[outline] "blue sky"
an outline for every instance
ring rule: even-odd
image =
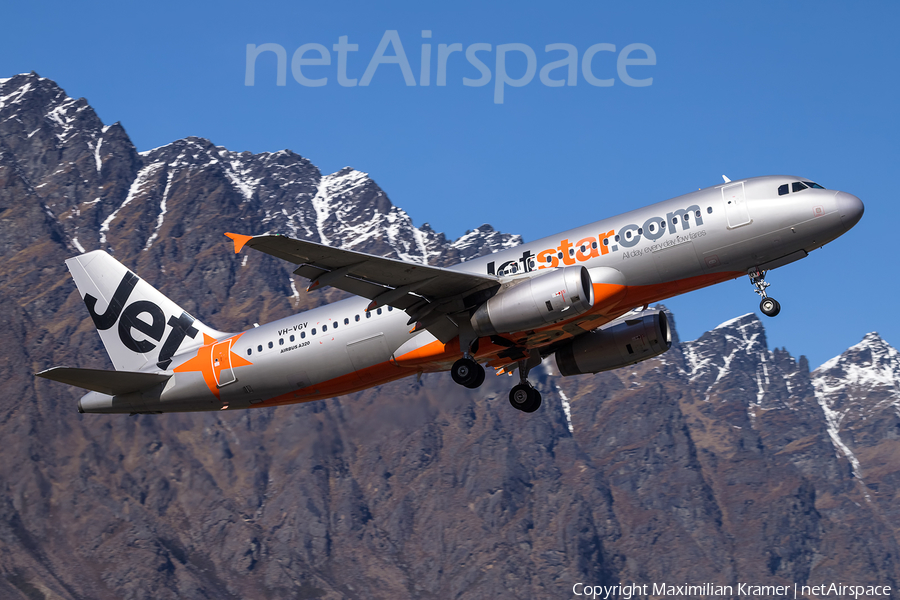
[[[893,226],[900,218],[893,191],[900,152],[897,107],[900,42],[894,31],[900,12],[897,3],[778,2],[738,3],[589,2],[551,3],[400,3],[221,2],[202,6],[183,2],[74,4],[43,2],[8,5],[0,48],[0,77],[32,70],[57,81],[72,97],[86,96],[105,123],[121,121],[140,151],[195,134],[232,150],[269,151],[288,148],[308,158],[327,174],[349,165],[369,173],[412,218],[454,238],[483,223],[533,239],[720,182],[723,173],[733,179],[766,174],[796,174],[857,195],[866,203],[866,215],[854,230],[807,259],[770,273],[770,291],[783,305],[781,316],[765,320],[770,343],[809,357],[813,368],[875,330],[893,344],[900,344],[900,325],[893,317],[898,288]],[[246,45],[279,44],[289,60],[302,44],[319,44],[331,50],[342,35],[360,49],[347,55],[347,77],[360,80],[386,31],[397,31],[417,85],[407,86],[398,64],[380,64],[368,86],[343,87],[337,81],[337,52],[331,51],[332,64],[301,67],[308,78],[329,78],[321,88],[298,84],[288,63],[286,85],[277,87],[274,53],[257,59],[255,85],[245,86]],[[669,300],[683,338],[689,339],[727,319],[759,308],[750,283],[745,278]],[[523,87],[503,86],[503,104],[494,103],[498,45],[525,44],[535,51],[537,74]],[[492,51],[477,54],[493,72],[488,86],[463,86],[463,78],[478,79],[479,73],[461,51],[447,58],[447,86],[435,85],[438,44],[491,44]],[[540,82],[541,67],[565,56],[565,51],[545,52],[547,44],[571,44],[579,54],[576,86],[548,87]],[[630,87],[617,75],[616,54],[635,42],[651,47],[657,64],[632,66],[626,72],[637,79],[652,77],[652,86]],[[581,71],[581,57],[592,45],[613,43],[617,52],[598,52],[592,62],[594,77],[615,80],[611,87],[590,86]],[[422,43],[431,44],[431,86],[419,86]],[[507,51],[506,71],[511,79],[525,75],[524,53]],[[550,74],[563,79],[565,68]]]

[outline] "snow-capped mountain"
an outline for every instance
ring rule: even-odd
[[[72,100],[52,81],[30,74],[0,80],[0,327],[5,337],[0,372],[0,598],[51,598],[540,598],[565,596],[576,582],[694,582],[780,584],[867,583],[896,586],[900,579],[900,420],[898,416],[898,353],[875,334],[810,374],[806,359],[767,345],[764,325],[753,315],[738,316],[692,341],[677,342],[668,353],[630,367],[593,376],[555,377],[551,360],[534,374],[545,404],[531,416],[510,409],[506,400],[511,379],[491,376],[478,391],[455,386],[446,374],[424,374],[339,399],[245,412],[127,416],[77,415],[78,391],[31,375],[54,364],[109,369],[108,360],[63,261],[77,251],[103,247],[217,330],[238,331],[329,300],[329,291],[298,293],[290,266],[259,253],[234,254],[222,232],[276,232],[408,260],[453,262],[516,244],[519,238],[482,226],[453,241],[411,221],[366,174],[348,168],[328,175],[294,152],[238,153],[192,137],[138,154],[120,124],[104,125],[85,100]]]
[[[243,233],[281,233],[335,246],[425,263],[449,264],[520,244],[520,236],[498,233],[486,224],[451,242],[428,226],[416,227],[407,213],[392,204],[385,193],[367,174],[349,167],[325,176],[306,159],[288,150],[256,154],[230,151],[201,138],[190,137],[138,154],[119,123],[105,127],[85,99],[72,99],[52,81],[31,72],[0,81],[0,135],[4,150],[16,155],[17,170],[52,216],[58,219],[74,251],[116,248],[112,241],[119,231],[129,239],[121,241],[133,250],[150,250],[162,238],[181,235],[186,227],[203,226],[223,232],[222,226],[234,224]],[[202,200],[204,211],[190,210]]]
[[[900,353],[874,332],[865,335],[862,341],[824,364],[811,374],[816,398],[820,405],[835,447],[852,463],[855,474],[865,486],[867,500],[876,502],[884,512],[896,520],[900,518],[900,508],[894,500],[900,491],[897,473],[900,462]]]

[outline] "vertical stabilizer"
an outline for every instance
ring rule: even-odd
[[[167,370],[173,356],[188,349],[203,345],[205,337],[218,339],[228,335],[207,327],[104,251],[97,250],[68,259],[66,263],[116,370],[132,371],[145,370]]]

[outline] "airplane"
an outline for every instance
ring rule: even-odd
[[[723,175],[723,183],[446,268],[371,255],[278,235],[244,235],[227,232],[237,254],[247,247],[298,265],[294,273],[311,281],[307,291],[332,286],[355,296],[238,333],[219,332],[200,322],[105,252],[96,249],[65,261],[116,370],[55,367],[35,375],[90,390],[78,403],[78,412],[135,414],[260,408],[312,401],[347,394],[410,376],[449,370],[455,383],[475,390],[485,381],[485,364],[499,374],[518,372],[518,382],[509,392],[510,405],[527,414],[539,409],[542,395],[528,380],[529,371],[553,354],[560,376],[590,374],[630,365],[664,353],[672,344],[666,313],[649,305],[679,294],[747,275],[760,298],[761,313],[777,316],[781,305],[767,294],[767,272],[801,259],[850,230],[863,216],[864,204],[853,194],[829,189],[800,176],[765,176],[732,181]]]

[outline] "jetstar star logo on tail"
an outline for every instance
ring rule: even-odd
[[[195,356],[172,370],[176,372],[200,372],[208,388],[216,397],[220,399],[220,388],[236,380],[232,371],[235,367],[252,365],[252,363],[231,350],[234,344],[243,334],[242,333],[222,341],[218,341],[204,333],[204,345],[199,348]]]

